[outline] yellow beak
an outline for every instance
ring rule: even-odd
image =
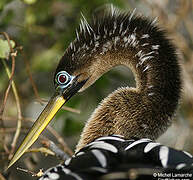
[[[27,135],[20,146],[11,160],[9,164],[7,169],[11,167],[25,152],[37,139],[41,133],[46,127],[53,118],[54,116],[57,112],[62,106],[66,101],[66,99],[64,99],[62,95],[55,94],[50,100],[47,105],[42,112],[38,118],[35,122]]]

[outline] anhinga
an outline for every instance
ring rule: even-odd
[[[130,13],[123,13],[116,10],[112,7],[109,13],[101,17],[96,15],[90,24],[83,18],[77,31],[75,40],[68,47],[60,61],[55,73],[54,82],[56,90],[54,95],[35,123],[10,162],[9,167],[19,159],[22,155],[34,142],[63,104],[75,94],[84,90],[95,82],[100,77],[115,66],[121,65],[129,67],[135,75],[136,83],[136,88],[126,87],[119,88],[106,97],[95,110],[87,122],[82,133],[80,140],[77,146],[75,155],[64,163],[48,170],[40,180],[71,179],[96,179],[107,173],[128,171],[129,169],[146,168],[155,169],[161,172],[193,172],[193,158],[189,153],[175,150],[151,141],[159,137],[168,127],[171,123],[172,116],[176,110],[179,101],[181,89],[181,85],[180,68],[176,49],[172,43],[167,37],[165,32],[156,26],[154,22],[147,19],[145,17],[134,15],[134,12]],[[129,179],[128,176],[116,179]],[[136,179],[142,177],[144,177],[139,175]],[[153,178],[152,174],[149,179]]]

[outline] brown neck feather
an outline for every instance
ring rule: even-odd
[[[164,132],[171,123],[171,119],[177,107],[180,95],[181,84],[180,77],[180,68],[178,64],[178,60],[175,48],[166,36],[166,33],[158,28],[154,23],[143,17],[135,16],[131,13],[118,13],[113,10],[110,14],[100,18],[96,17],[90,25],[86,21],[80,25],[79,32],[76,39],[69,47],[62,58],[55,73],[61,70],[65,70],[70,74],[77,75],[81,74],[83,79],[89,77],[88,81],[81,90],[85,89],[95,82],[102,75],[117,65],[123,65],[129,67],[135,75],[136,83],[136,88],[123,87],[118,89],[105,98],[95,110],[89,119],[82,133],[81,138],[77,146],[77,151],[81,148],[98,137],[107,135],[116,134],[122,135],[126,138],[136,137],[140,138],[145,137],[155,139]]]
[[[136,48],[129,47],[126,49],[120,46],[115,50],[111,50],[104,54],[95,56],[91,68],[95,68],[95,72],[91,78],[91,82],[93,82],[103,74],[115,66],[120,65],[124,65],[130,68],[135,75],[136,83],[136,88],[123,87],[118,89],[105,98],[92,114],[85,127],[82,133],[81,138],[77,146],[77,151],[81,148],[98,137],[114,134],[122,135],[126,138],[136,137],[140,138],[144,137],[154,139],[161,135],[168,127],[171,123],[171,119],[177,106],[180,92],[180,73],[176,55],[172,45],[168,41],[166,38],[164,42],[156,41],[150,37],[142,44],[139,42]],[[124,39],[120,39],[120,45],[124,42]],[[143,46],[145,43],[149,43],[149,45]]]

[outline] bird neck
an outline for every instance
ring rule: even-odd
[[[94,41],[93,40],[94,46],[90,46],[87,53],[90,54],[86,61],[89,64],[88,69],[92,74],[89,79],[87,86],[89,86],[103,74],[116,66],[121,65],[129,67],[132,71],[136,80],[136,88],[123,87],[118,89],[105,98],[95,110],[86,124],[83,131],[76,150],[78,150],[98,137],[114,134],[118,134],[128,138],[134,137],[141,138],[148,138],[155,139],[165,131],[171,123],[171,119],[177,107],[180,95],[181,82],[180,81],[180,71],[174,46],[171,43],[166,37],[165,33],[148,21],[142,18],[134,17],[132,21],[129,16],[120,17],[120,16],[115,19],[111,18],[105,18],[99,23],[102,30],[98,29],[98,35],[94,34]],[[95,38],[99,35],[101,39]],[[110,26],[109,21],[114,25]]]
[[[94,62],[92,67],[102,67],[96,71],[93,77],[98,77],[108,71],[115,66],[122,65],[129,67],[132,71],[135,77],[136,83],[136,88],[122,87],[113,92],[103,100],[93,113],[86,124],[77,147],[78,150],[98,137],[114,134],[118,134],[128,138],[134,137],[141,138],[148,138],[155,139],[165,131],[171,123],[172,117],[176,109],[178,103],[180,91],[179,68],[176,58],[175,51],[171,54],[164,49],[167,49],[173,51],[172,46],[166,43],[164,48],[162,44],[152,42],[151,45],[144,49],[140,46],[134,49],[129,46],[126,50],[120,48],[119,51],[109,52],[102,56],[98,57]],[[142,44],[148,43],[146,41]]]

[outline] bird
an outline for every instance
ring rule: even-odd
[[[60,180],[64,179],[68,180],[107,179],[123,179],[138,180],[147,178],[150,180],[156,178],[171,177],[175,173],[176,177],[186,177],[192,180],[193,166],[193,157],[190,153],[173,149],[154,141],[166,131],[171,124],[179,103],[182,88],[181,71],[177,49],[165,30],[159,27],[155,21],[141,15],[137,15],[135,11],[129,12],[123,12],[112,6],[111,6],[104,15],[99,14],[95,14],[89,23],[83,15],[76,33],[76,39],[71,42],[61,58],[54,74],[54,80],[55,92],[45,108],[36,121],[16,152],[8,167],[12,166],[35,141],[61,107],[65,103],[74,95],[85,90],[104,74],[117,66],[125,66],[132,70],[135,77],[136,87],[121,87],[117,89],[104,98],[88,119],[82,132],[74,154],[63,163],[49,169],[44,173],[40,180]]]

